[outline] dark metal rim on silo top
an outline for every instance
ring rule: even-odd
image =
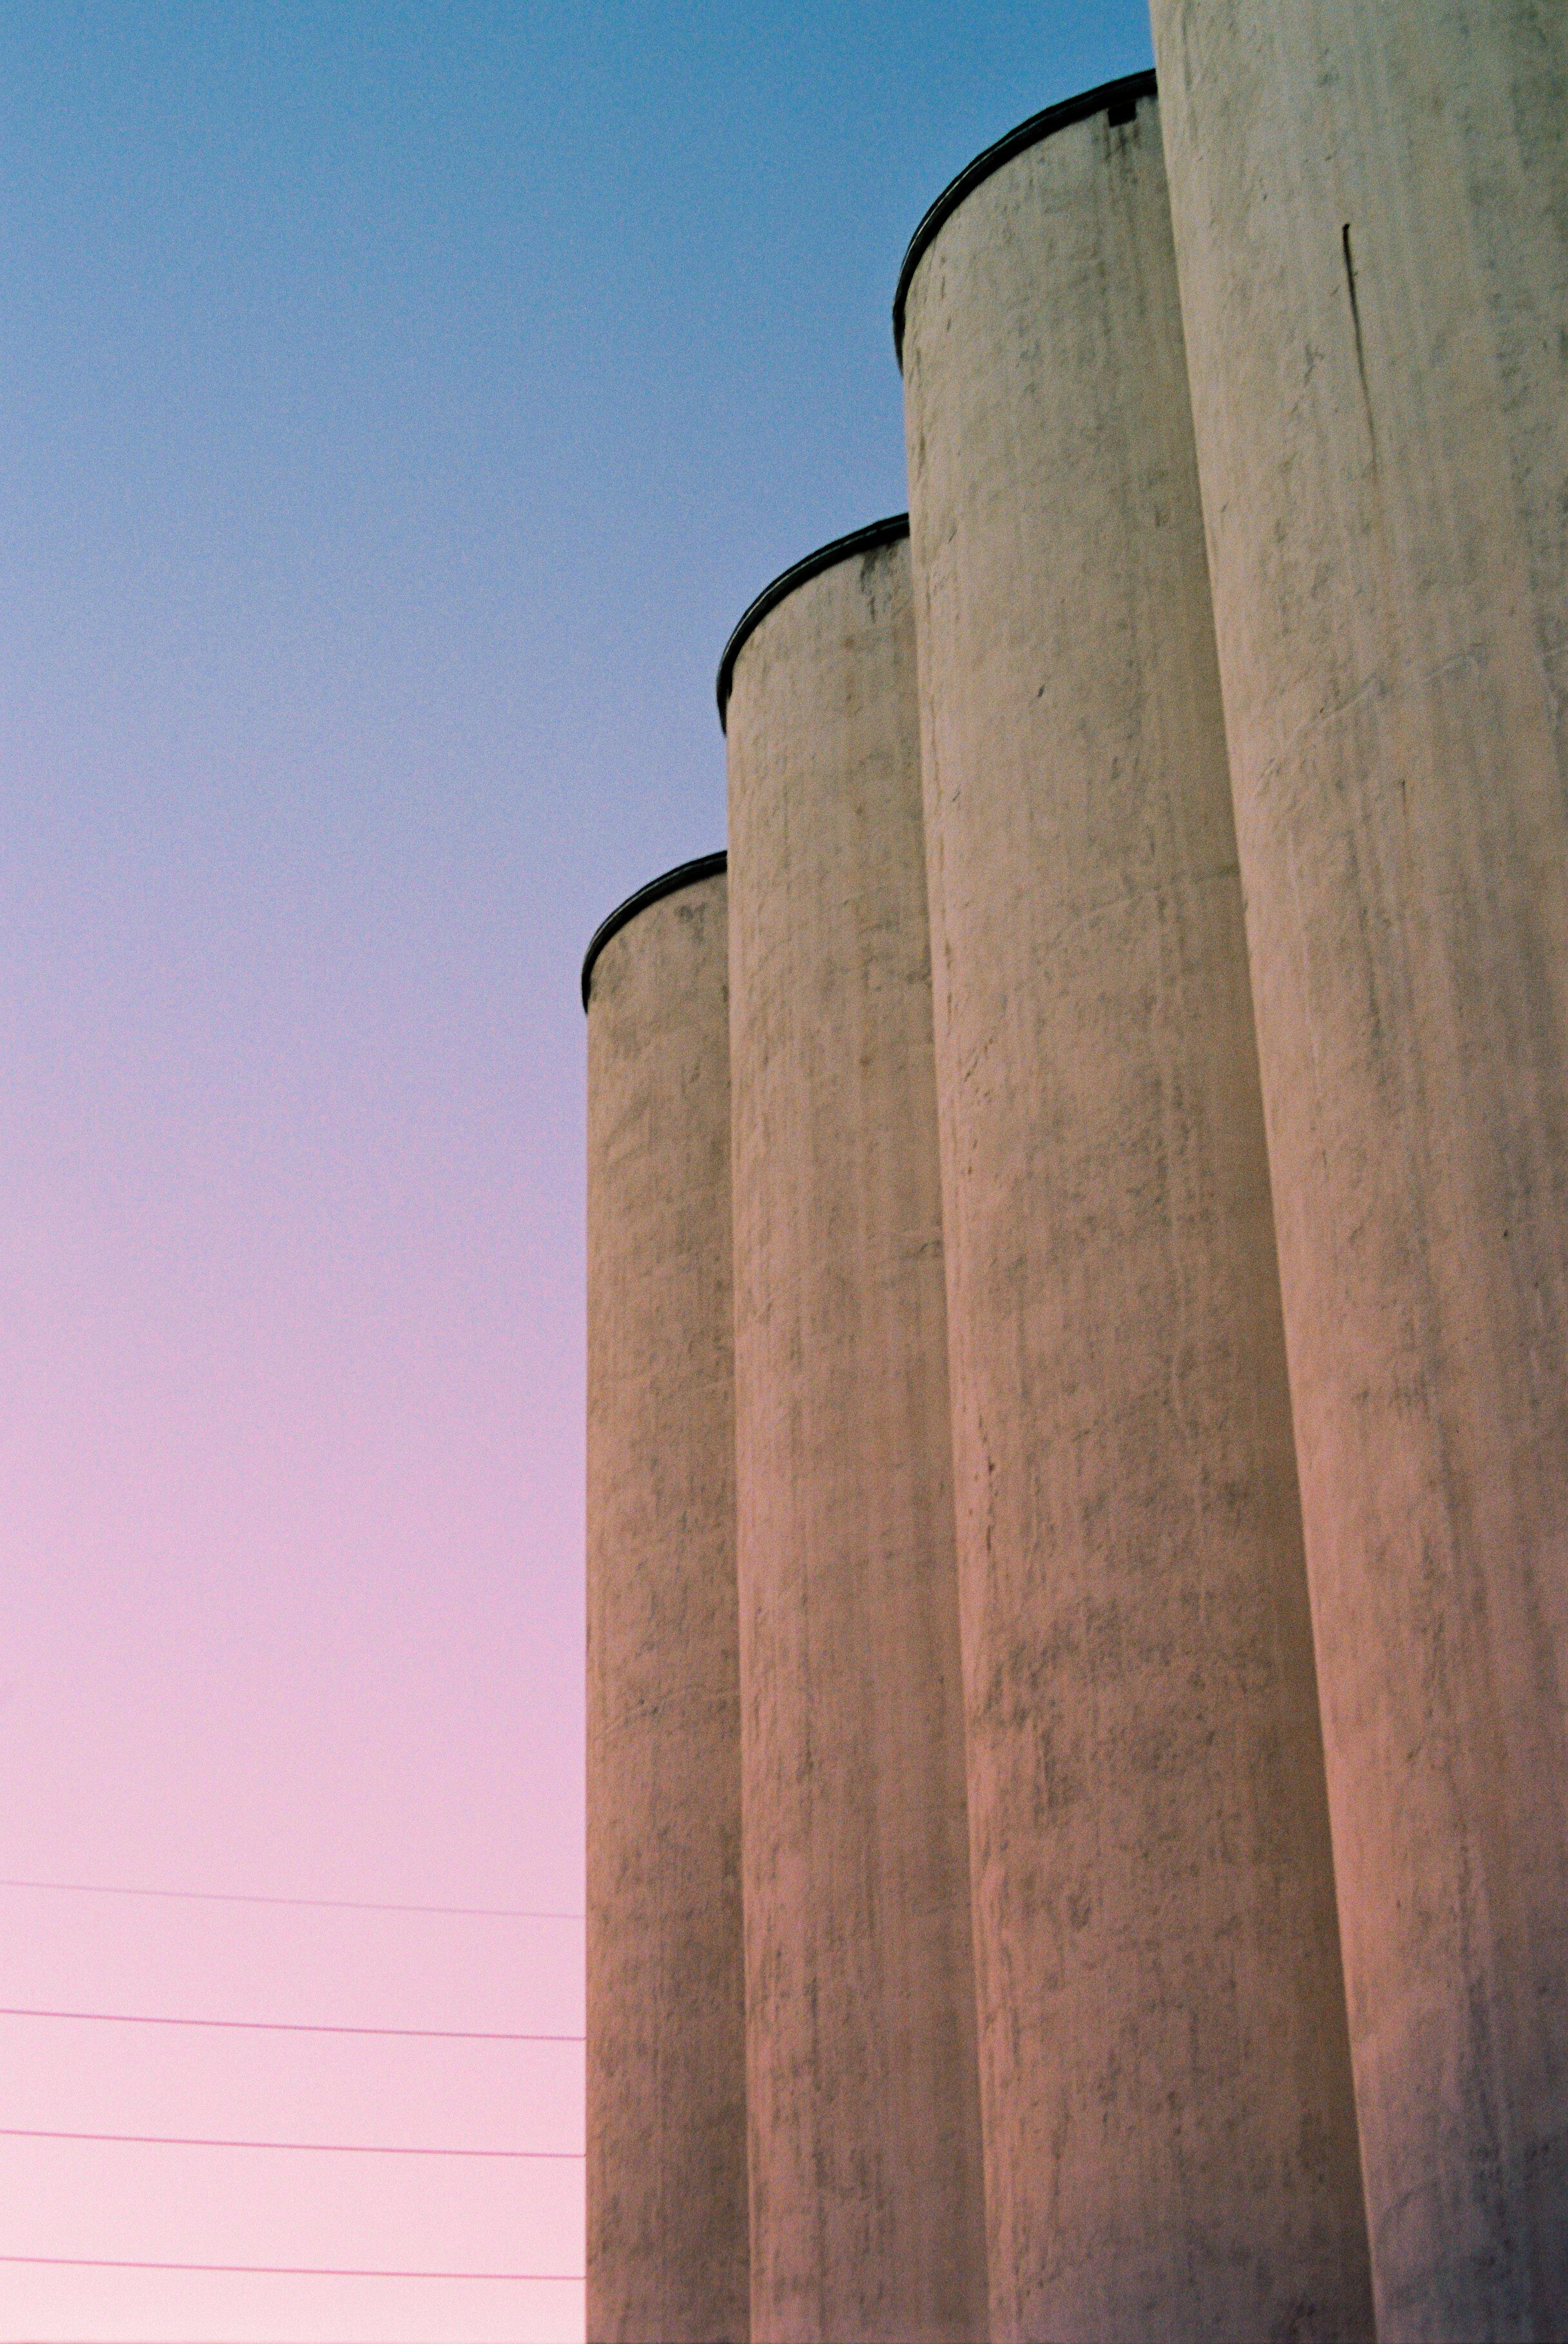
[[[909,515],[905,512],[886,517],[826,543],[781,572],[753,600],[733,629],[724,647],[717,672],[716,693],[721,731],[726,730],[728,703],[736,660],[744,643],[760,621],[800,585],[846,559],[897,541],[909,535]]]
[[[593,933],[584,957],[580,985],[584,1012],[589,1007],[592,975],[597,958],[612,937],[635,916],[666,896],[708,878],[723,874],[727,871],[727,852],[723,850],[680,864],[642,885],[611,912]]]
[[[902,263],[893,306],[893,325],[895,353],[901,368],[905,306],[911,280],[922,257],[951,215],[983,181],[1013,157],[1058,131],[1102,112],[1108,112],[1113,125],[1133,119],[1139,100],[1157,95],[1156,72],[1148,69],[1108,83],[1061,102],[1029,117],[978,155],[949,183],[926,211],[912,237]]]

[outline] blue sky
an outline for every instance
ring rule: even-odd
[[[604,898],[721,828],[721,758],[707,686],[727,625],[763,578],[819,540],[903,500],[901,429],[887,314],[901,248],[926,201],[976,150],[1037,106],[1149,59],[1139,6],[823,7],[253,5],[49,5],[10,10],[1,45],[6,348],[0,413],[8,509],[7,634],[32,652],[38,698],[54,684],[80,726],[128,725],[167,766],[210,754],[248,798],[262,767],[293,766],[301,793],[329,766],[337,822],[382,817],[393,790],[461,789],[474,832],[549,858],[566,943]]]

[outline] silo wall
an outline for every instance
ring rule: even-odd
[[[753,2337],[774,2344],[983,2339],[986,2288],[931,1005],[906,530],[901,517],[814,556],[753,605],[725,656],[732,872],[730,945],[734,1196],[738,1551],[741,1609]]]
[[[1366,2338],[1371,2315],[1320,1735],[1256,1052],[1172,246],[1151,76],[1037,116],[964,173],[916,232],[900,288],[933,943],[994,2337],[1004,2339]]]
[[[1171,183],[1277,1208],[1379,2318],[1384,2342],[1568,2334],[1568,9],[1512,0],[1305,0],[1264,11],[1154,0]]]
[[[706,2344],[747,2337],[748,2306],[739,1689],[735,1579],[726,889],[722,854],[669,874],[622,906],[595,938],[582,980],[588,1020],[588,1465],[587,2336],[595,2344]]]

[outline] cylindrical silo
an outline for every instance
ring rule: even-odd
[[[1277,1209],[1380,2329],[1385,2341],[1568,2335],[1568,8],[1530,0],[1296,0],[1262,12],[1154,0],[1173,202]]]
[[[926,215],[906,257],[895,314],[905,372],[934,963],[994,2337],[1007,2339],[1365,2338],[1371,2306],[1325,1788],[1270,1204],[1219,689],[1155,90],[1145,75],[1039,115],[976,161]]]
[[[777,581],[749,610],[725,652],[718,692],[728,735],[738,1544],[741,1622],[753,2335],[760,2344],[929,2344],[986,2336],[984,2238],[931,1007],[906,523],[902,516],[831,545]]]
[[[588,1020],[588,1406],[587,2333],[592,2344],[727,2344],[748,2336],[748,2288],[739,1690],[736,1604],[725,856],[721,854],[683,866],[641,890],[605,922],[592,942],[582,979]]]

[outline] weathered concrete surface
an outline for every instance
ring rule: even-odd
[[[1154,7],[1277,1207],[1380,2326],[1384,2341],[1568,2335],[1568,9],[1528,0],[1301,0],[1275,10],[1157,0]]]
[[[588,1533],[587,2333],[592,2344],[704,2344],[748,2335],[744,1994],[740,1873],[740,1743],[735,1568],[725,879],[721,874],[651,904],[608,941],[593,966],[588,1023]]]
[[[1079,2344],[1366,2337],[1371,2306],[1304,1561],[1235,846],[1158,116],[1148,96],[1120,128],[1102,113],[1063,127],[986,177],[938,230],[910,283],[904,348],[936,1010],[994,2337]]]
[[[906,539],[803,582],[764,619],[740,652],[728,712],[737,1420],[754,2336],[762,2344],[910,2344],[986,2334],[984,2244],[931,1015]]]

